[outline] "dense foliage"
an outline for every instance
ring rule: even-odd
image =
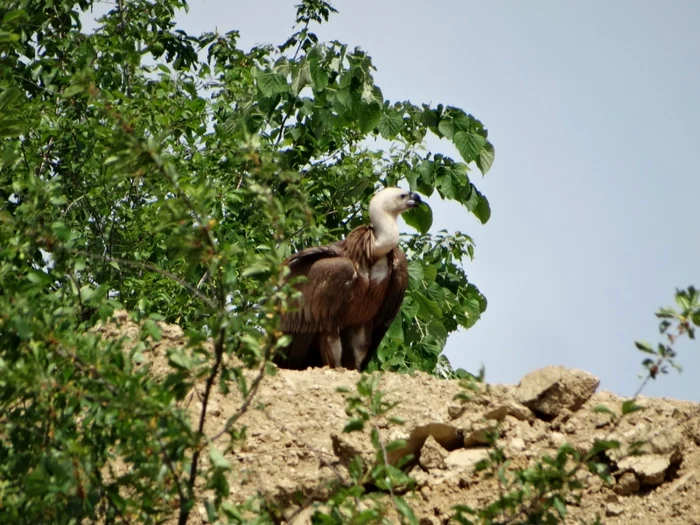
[[[205,325],[212,310],[178,280],[185,281],[210,298],[219,294],[223,278],[227,294],[219,299],[240,311],[249,309],[283,256],[304,246],[336,240],[366,220],[366,204],[378,185],[408,184],[413,190],[460,202],[483,223],[491,216],[488,202],[469,179],[470,162],[486,173],[495,154],[482,123],[458,108],[386,101],[373,79],[371,58],[362,51],[336,42],[324,44],[310,31],[310,24],[326,20],[333,10],[326,2],[310,1],[299,6],[297,31],[283,45],[257,47],[245,52],[236,46],[238,32],[192,36],[176,28],[173,16],[186,4],[178,0],[123,2],[101,19],[99,29],[88,35],[80,32],[79,14],[92,2],[14,1],[2,13],[2,97],[0,101],[0,133],[4,137],[2,164],[3,241],[14,249],[4,256],[17,280],[29,279],[42,295],[51,282],[64,289],[69,276],[82,292],[81,316],[88,321],[108,296],[139,315],[157,314],[190,328]],[[394,370],[434,369],[449,333],[474,324],[487,305],[484,298],[468,280],[459,262],[473,255],[472,239],[462,233],[430,235],[431,211],[423,208],[406,219],[419,232],[404,239],[411,257],[411,285],[400,319],[393,327],[375,365]],[[455,143],[462,160],[422,151],[423,138],[430,131]],[[32,316],[14,316],[17,322],[32,326]]]
[[[188,520],[203,454],[209,449],[208,485],[224,495],[226,461],[203,433],[204,414],[195,427],[177,405],[198,378],[205,378],[204,408],[212,388],[238,389],[246,396],[245,411],[279,341],[277,314],[286,307],[288,289],[279,263],[295,249],[335,240],[363,221],[368,200],[378,186],[404,184],[419,192],[460,202],[483,223],[490,219],[489,203],[470,180],[470,164],[486,173],[495,155],[482,123],[459,108],[387,101],[374,81],[370,56],[339,42],[320,43],[311,28],[335,12],[324,0],[305,0],[298,7],[296,32],[282,45],[239,49],[237,31],[189,35],[176,27],[176,12],[188,6],[181,0],[120,0],[90,35],[82,31],[81,16],[93,6],[90,0],[7,0],[0,8],[0,397],[2,406],[0,442],[0,503],[6,522],[61,523],[85,517],[147,522],[178,507],[181,524]],[[431,235],[432,213],[425,208],[405,217],[416,232],[403,239],[410,258],[410,287],[403,308],[372,366],[390,370],[435,370],[448,333],[477,322],[487,303],[460,266],[463,259],[473,255],[472,239],[462,233]],[[158,318],[185,326],[192,348],[171,350],[172,373],[160,384],[140,368],[142,345],[124,353],[118,342],[103,341],[89,328],[122,306],[143,322],[143,337],[159,338]],[[428,131],[455,144],[461,160],[422,150]],[[261,372],[250,385],[230,356]],[[218,498],[208,511],[235,516],[237,511]],[[125,476],[109,470],[116,458],[130,468]],[[236,437],[235,418],[223,430]],[[212,351],[202,343],[214,339]]]
[[[482,123],[458,108],[387,102],[373,80],[371,60],[365,53],[337,42],[320,43],[310,28],[327,20],[335,10],[324,0],[304,0],[298,7],[297,30],[284,44],[243,50],[237,46],[238,33],[189,35],[176,28],[175,14],[187,4],[180,0],[120,0],[90,35],[81,31],[80,16],[92,6],[91,0],[7,0],[0,8],[0,519],[4,523],[155,523],[175,516],[180,525],[189,522],[194,507],[204,507],[210,522],[279,522],[279,509],[261,499],[236,507],[229,499],[227,447],[245,436],[237,420],[252,405],[260,381],[275,368],[268,361],[281,340],[277,322],[291,292],[279,263],[294,249],[337,239],[365,219],[366,204],[377,186],[399,184],[461,203],[483,223],[490,219],[489,203],[470,181],[470,164],[486,173],[495,154]],[[472,239],[463,233],[430,235],[431,211],[424,209],[406,217],[416,232],[402,239],[410,260],[410,286],[406,301],[373,366],[389,370],[450,370],[439,357],[448,334],[477,321],[487,303],[460,266],[464,258],[473,256]],[[565,518],[568,498],[584,489],[575,474],[585,470],[609,476],[597,455],[620,444],[611,440],[596,441],[587,455],[563,446],[554,458],[545,458],[524,469],[509,470],[494,427],[491,455],[478,468],[499,480],[502,491],[484,508],[457,507],[453,518],[460,523],[554,523]],[[410,490],[413,481],[386,457],[400,442],[381,443],[376,422],[391,412],[375,377],[364,375],[348,398],[346,432],[367,432],[377,454],[372,466],[355,457],[349,467],[350,484],[336,488],[316,523],[387,522],[388,504],[406,524],[418,521],[397,489]],[[655,347],[639,341],[649,381],[676,365],[674,343],[700,326],[700,293],[693,287],[676,292],[678,308],[658,311],[665,341]],[[147,339],[160,339],[159,318],[185,326],[190,346],[169,349],[169,373],[156,378],[142,365]],[[123,306],[141,323],[141,343],[126,348],[117,340],[103,340],[93,328]],[[214,434],[203,432],[212,389],[241,393],[241,407]],[[461,161],[421,150],[428,131],[455,144]],[[198,382],[200,413],[194,424],[180,403]],[[603,407],[616,424],[638,408],[632,398],[617,413]],[[390,498],[365,493],[369,484]]]

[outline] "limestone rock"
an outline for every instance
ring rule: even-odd
[[[331,437],[333,452],[340,462],[343,465],[347,467],[356,456],[361,456],[364,460],[368,460],[371,456],[360,444],[355,442],[346,435],[339,435],[332,432]]]
[[[624,496],[630,495],[636,493],[640,490],[640,485],[639,481],[635,475],[631,472],[624,472],[620,478],[617,482],[613,490],[614,490],[616,494]]]
[[[518,455],[522,453],[525,449],[525,443],[523,439],[519,437],[514,437],[507,445],[507,450],[510,455]]]
[[[581,370],[569,369],[559,366],[548,366],[527,374],[521,381],[516,390],[516,396],[518,401],[536,413],[549,418],[554,418],[565,410],[577,411],[594,393],[599,384],[600,380],[591,374]]]
[[[464,438],[464,447],[467,448],[487,445],[490,443],[488,434],[491,427],[484,424],[478,424],[473,426],[471,430],[465,433]]]
[[[417,458],[426,440],[430,435],[441,446],[446,450],[454,450],[463,446],[463,431],[455,426],[442,423],[433,422],[423,425],[414,428],[406,439],[406,445],[397,449],[389,451],[387,455],[389,464],[395,464],[402,458],[410,454]]]
[[[679,454],[682,446],[683,436],[682,430],[678,427],[673,427],[653,437],[650,444],[654,453],[661,454],[667,454],[674,455]]]
[[[445,463],[444,461],[448,453],[431,435],[427,437],[420,451],[419,463],[422,468],[426,470],[441,469],[445,469]]]
[[[459,418],[466,410],[466,406],[462,404],[452,404],[447,407],[449,419],[453,420]]]
[[[624,507],[618,504],[614,503],[610,503],[606,505],[606,515],[609,516],[618,516],[624,513]]]
[[[484,418],[489,419],[493,419],[499,421],[503,421],[508,415],[512,416],[521,421],[530,421],[534,419],[534,414],[525,406],[519,403],[513,402],[506,402],[491,409],[484,413]]]
[[[454,470],[471,470],[478,462],[488,458],[488,449],[460,449],[450,452],[444,460],[447,467]]]
[[[661,484],[664,480],[666,472],[671,464],[669,457],[664,455],[650,454],[650,455],[626,457],[618,462],[618,468],[622,470],[631,470],[638,477],[642,484],[649,486],[655,486]]]

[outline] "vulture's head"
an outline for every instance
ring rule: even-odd
[[[374,195],[370,202],[369,207],[370,216],[387,213],[395,217],[407,210],[419,206],[422,202],[420,195],[414,192],[395,187],[389,187],[381,190]]]

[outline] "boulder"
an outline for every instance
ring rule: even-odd
[[[548,366],[527,374],[521,381],[516,390],[516,397],[518,401],[540,416],[548,419],[556,417],[565,410],[576,411],[594,394],[599,384],[600,380],[588,372],[557,366]]]
[[[453,470],[472,470],[478,462],[488,458],[489,449],[485,449],[460,449],[450,452],[444,460],[446,467]]]
[[[650,454],[642,456],[629,456],[619,461],[617,465],[620,470],[627,470],[633,472],[643,485],[652,486],[660,485],[664,481],[666,472],[671,465],[669,457],[664,455]]]
[[[422,468],[426,470],[441,469],[445,469],[445,463],[444,461],[448,453],[430,434],[425,441],[420,451],[419,463]]]

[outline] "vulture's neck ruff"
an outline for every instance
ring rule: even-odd
[[[399,238],[399,230],[396,216],[388,212],[384,212],[372,214],[370,210],[370,216],[374,241],[373,251],[375,259],[379,259],[383,257],[398,246]]]
[[[371,201],[369,207],[369,212],[370,220],[374,241],[373,251],[375,260],[382,258],[399,245],[399,229],[397,221],[397,217],[404,210],[397,209],[394,192],[387,192],[386,190],[377,194]]]

